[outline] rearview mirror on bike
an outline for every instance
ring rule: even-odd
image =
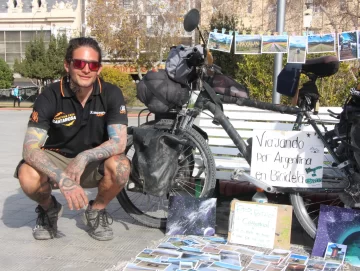
[[[185,15],[183,25],[184,23],[184,28],[187,32],[191,32],[197,28],[199,24],[200,18],[200,14],[198,10],[196,9],[192,9]]]

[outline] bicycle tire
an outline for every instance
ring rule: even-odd
[[[293,206],[293,210],[296,217],[298,221],[302,227],[310,237],[314,239],[316,235],[316,230],[317,230],[316,226],[314,222],[311,218],[305,206],[305,204],[302,196],[298,193],[291,193],[290,196],[291,205]]]
[[[212,155],[211,151],[204,138],[194,129],[190,128],[185,131],[185,134],[200,151],[204,159],[204,164],[207,165],[206,179],[201,192],[200,197],[211,197],[215,187],[216,182],[215,175],[216,171],[215,162]],[[118,201],[124,210],[135,220],[140,223],[149,227],[162,229],[166,228],[166,217],[156,217],[144,211],[139,209],[129,196],[130,193],[135,193],[127,191],[127,185],[117,196]],[[132,136],[128,134],[128,139],[126,151],[127,153],[131,148],[133,144]],[[150,127],[155,125],[155,121],[151,121],[140,126],[142,127]],[[162,130],[166,131],[170,129],[170,125]],[[143,193],[137,192],[138,196],[145,196]],[[159,202],[163,202],[159,198]]]

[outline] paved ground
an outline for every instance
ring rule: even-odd
[[[65,206],[64,213],[58,223],[60,233],[58,238],[48,241],[34,241],[31,232],[35,224],[36,215],[34,211],[36,207],[35,203],[28,199],[20,189],[17,180],[12,177],[14,169],[21,156],[22,143],[28,118],[30,113],[28,110],[0,110],[0,140],[1,144],[0,161],[0,252],[0,270],[97,270],[122,270],[123,266],[142,250],[147,247],[152,247],[166,236],[162,231],[148,228],[138,224],[123,211],[116,199],[111,202],[108,209],[114,219],[113,227],[115,235],[114,240],[107,242],[99,242],[89,237],[81,220],[82,211],[70,211]],[[311,252],[312,241],[306,236],[298,225],[294,224],[292,235],[292,250],[306,254]],[[217,210],[217,232],[221,234],[227,234],[228,210],[229,203],[226,198]],[[60,203],[66,203],[59,191],[54,193]],[[96,190],[88,190],[89,199],[94,198]],[[130,124],[135,126],[138,119],[132,118]]]
[[[26,127],[26,123],[30,113],[29,111],[0,111],[0,140],[1,144],[0,161],[0,252],[0,270],[48,270],[105,270],[129,260],[143,249],[165,236],[160,230],[147,228],[138,224],[123,211],[116,199],[110,203],[108,210],[114,218],[113,228],[116,237],[112,241],[106,242],[95,241],[86,233],[85,228],[81,221],[82,212],[72,211],[65,207],[63,216],[59,221],[60,238],[49,241],[35,241],[31,233],[34,226],[36,216],[35,212],[36,204],[29,200],[19,188],[17,180],[12,177],[14,169],[21,156],[22,143]],[[64,203],[65,201],[59,192],[54,192],[60,202]],[[96,191],[89,191],[89,199],[94,198]]]

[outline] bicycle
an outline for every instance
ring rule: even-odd
[[[350,144],[349,132],[339,134],[337,129],[322,133],[315,119],[311,118],[311,112],[315,110],[316,98],[313,93],[306,91],[298,94],[298,107],[274,104],[252,100],[248,98],[235,97],[221,93],[216,93],[212,85],[212,75],[220,72],[219,68],[211,62],[211,54],[208,52],[201,65],[197,67],[200,90],[193,108],[176,108],[164,114],[155,114],[155,120],[145,122],[139,127],[159,129],[175,135],[180,134],[184,135],[192,143],[183,148],[178,160],[178,171],[173,181],[173,185],[170,193],[162,197],[155,197],[145,193],[141,185],[130,180],[123,191],[117,196],[119,202],[125,211],[138,222],[151,227],[160,228],[166,228],[167,207],[169,195],[189,195],[195,197],[208,197],[212,195],[216,184],[215,175],[215,163],[207,142],[207,134],[194,124],[194,120],[202,111],[207,110],[213,114],[215,123],[222,126],[247,162],[251,165],[251,140],[245,141],[238,133],[224,114],[222,108],[222,103],[229,103],[284,113],[296,116],[293,130],[301,130],[301,126],[306,122],[313,127],[334,160],[333,167],[336,178],[325,179],[329,176],[323,175],[323,188],[292,188],[274,187],[262,182],[239,170],[234,173],[234,178],[239,174],[253,184],[268,193],[275,193],[288,194],[296,216],[304,229],[311,237],[315,239],[318,210],[318,205],[325,202],[309,202],[309,196],[318,193],[332,193],[339,194],[339,198],[334,201],[341,206],[354,207],[360,207],[360,177],[354,153],[356,153],[357,147]],[[300,72],[308,76],[311,83],[315,84],[317,78],[330,76],[336,73],[339,67],[339,62],[335,57],[328,56],[310,60],[303,64]],[[197,13],[192,9],[185,18],[184,24],[186,31],[191,32],[197,27],[198,22]],[[128,157],[132,157],[134,150],[132,135],[128,135],[128,142],[126,150]],[[340,116],[331,112],[336,118]],[[194,55],[190,57],[202,57]]]

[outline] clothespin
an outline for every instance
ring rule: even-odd
[[[226,28],[222,28],[222,34],[225,34],[226,30]]]
[[[233,35],[233,30],[229,30],[229,35]]]
[[[213,31],[215,33],[219,32],[217,31],[219,30],[215,28]]]

